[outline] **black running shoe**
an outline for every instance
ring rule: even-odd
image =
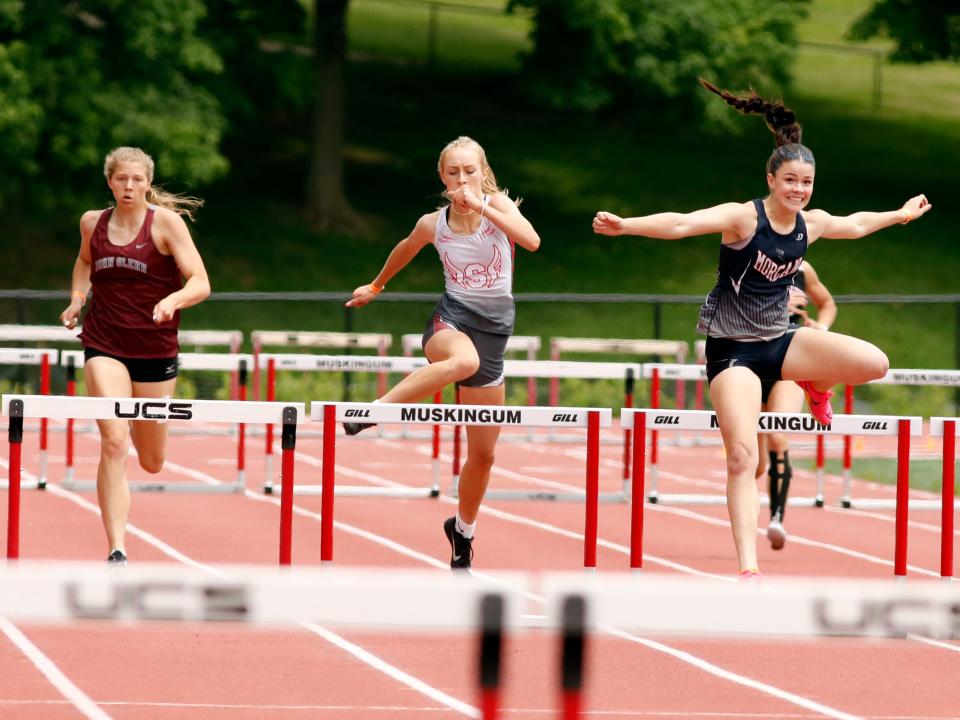
[[[473,554],[472,542],[473,538],[465,538],[456,528],[456,517],[450,517],[444,523],[444,531],[451,546],[451,560],[450,565],[453,570],[461,569],[470,570]]]
[[[343,422],[342,424],[346,435],[349,436],[353,436],[365,429],[376,426],[376,423]]]
[[[112,565],[123,566],[127,565],[127,558],[123,551],[116,549],[110,553],[106,561],[108,565]]]

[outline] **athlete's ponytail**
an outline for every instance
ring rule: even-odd
[[[767,172],[774,175],[783,163],[789,161],[799,161],[815,165],[814,157],[810,149],[801,144],[802,138],[802,128],[796,119],[796,114],[781,102],[772,102],[764,99],[751,89],[749,93],[739,96],[718,88],[703,78],[699,78],[701,85],[709,91],[721,97],[725,102],[744,114],[760,114],[764,116],[767,126],[775,137],[776,148],[767,163]]]

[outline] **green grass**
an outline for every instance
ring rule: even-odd
[[[883,458],[855,458],[851,470],[853,476],[860,479],[896,486],[897,468],[896,460]],[[942,486],[942,464],[940,460],[924,459],[913,459],[910,463],[910,487],[913,489],[939,493]],[[825,461],[825,472],[839,476],[843,472],[841,460],[829,459]],[[806,470],[815,471],[815,465],[812,460],[805,461],[801,464]]]

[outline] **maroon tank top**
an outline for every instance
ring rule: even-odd
[[[158,301],[182,288],[182,279],[174,258],[160,253],[152,238],[152,224],[156,208],[149,206],[142,227],[132,242],[120,247],[110,242],[107,230],[112,208],[106,209],[101,215],[90,239],[92,301],[83,321],[81,337],[83,345],[120,357],[135,358],[169,358],[178,355],[177,335],[179,324],[179,311],[167,322],[157,325],[153,320],[153,309]]]

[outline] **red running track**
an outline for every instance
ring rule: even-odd
[[[404,719],[478,717],[475,636],[335,632],[317,626],[287,631],[191,625],[122,626],[90,622],[64,627],[4,624],[0,625],[0,718],[283,718]],[[634,633],[595,634],[588,637],[584,716],[590,718],[960,718],[960,645],[919,639],[775,641],[643,637]],[[132,562],[277,563],[279,499],[259,493],[260,445],[252,442],[247,495],[134,494],[128,549]],[[893,578],[893,513],[837,509],[840,478],[829,478],[826,509],[789,507],[785,524],[791,534],[785,550],[774,553],[760,537],[760,561],[766,574]],[[339,566],[428,567],[447,573],[448,548],[440,524],[456,507],[448,498],[407,500],[337,497],[334,560]],[[575,570],[582,565],[583,506],[578,503],[496,502],[485,505],[477,532],[475,569]],[[645,571],[709,574],[731,582],[736,568],[725,508],[646,506]],[[69,493],[56,486],[61,449],[52,440],[51,486],[46,492],[24,491],[20,548],[22,558],[92,559],[106,554],[93,493]],[[505,638],[502,717],[529,720],[559,716],[558,637],[534,631]],[[357,438],[338,440],[339,483],[430,484],[429,446],[426,442]],[[501,442],[492,488],[582,488],[583,445]],[[718,447],[664,447],[661,456],[660,492],[723,492],[723,461]],[[223,437],[172,437],[165,478],[232,482],[233,442]],[[600,571],[625,571],[629,560],[629,508],[625,505],[600,505],[598,563]],[[910,517],[909,582],[939,575],[939,514],[915,511]],[[319,497],[297,496],[294,520],[293,564],[319,563]],[[319,479],[320,440],[298,439],[297,483]],[[601,449],[601,491],[620,490],[620,449],[611,445]],[[95,476],[98,439],[84,434],[77,442],[77,475],[82,480]],[[893,489],[857,482],[854,497],[893,496]],[[797,472],[792,491],[797,497],[813,495],[813,476]],[[29,440],[24,451],[27,472],[36,467]],[[147,479],[131,459],[130,480]]]

